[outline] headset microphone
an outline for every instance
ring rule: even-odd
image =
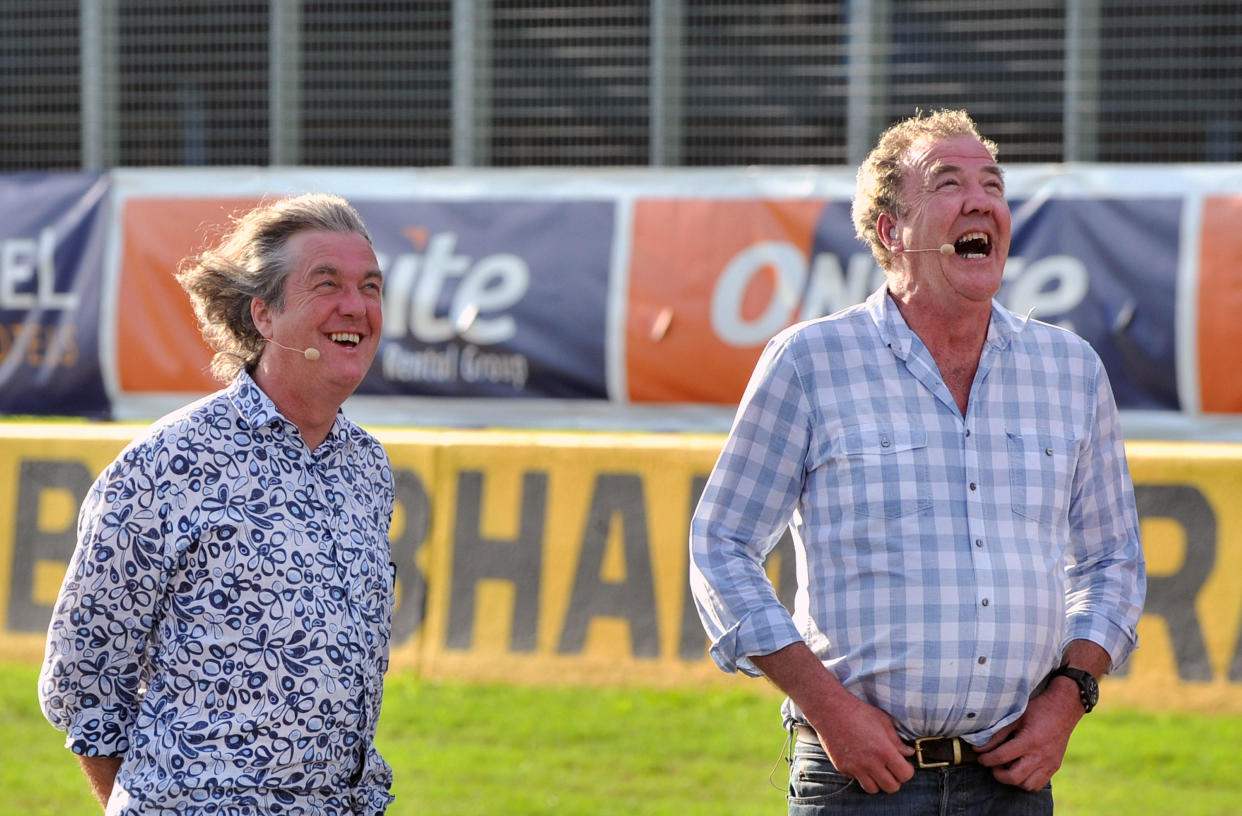
[[[900,250],[901,253],[924,252],[938,252],[944,255],[949,255],[954,253],[954,248],[952,244],[946,243],[937,248],[913,249],[904,249]]]
[[[286,346],[270,338],[264,338],[266,341],[284,349],[302,354],[308,361],[315,361],[319,359],[321,355],[319,350],[313,346],[305,349],[299,349]]]

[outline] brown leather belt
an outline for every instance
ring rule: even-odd
[[[970,744],[958,737],[925,737],[904,742],[915,750],[914,755],[908,758],[917,769],[931,769],[943,767],[951,767],[967,764],[977,764],[979,760],[979,752]],[[817,733],[808,725],[798,725],[798,737],[805,741],[819,742]]]
[[[979,753],[972,745],[957,737],[924,737],[905,743],[915,748],[915,755],[909,758],[916,767],[922,769],[957,766],[964,764],[977,764],[979,760]]]

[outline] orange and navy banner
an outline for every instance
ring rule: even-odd
[[[378,200],[351,198],[367,225],[385,277],[383,338],[375,362],[358,394],[386,396],[505,397],[605,399],[604,326],[615,218],[612,203],[583,200],[533,201],[469,200]],[[122,207],[121,258],[115,326],[118,348],[127,350],[117,358],[118,386],[122,394],[183,392],[197,395],[214,389],[207,370],[211,357],[200,336],[189,303],[173,276],[182,258],[211,244],[230,223],[230,218],[257,205],[261,199],[173,196],[128,198]]]
[[[0,321],[0,412],[146,418],[215,387],[207,372],[210,357],[174,275],[179,263],[221,235],[234,215],[277,195],[314,190],[337,192],[352,200],[367,221],[385,277],[385,327],[375,365],[358,391],[389,418],[405,398],[441,397],[663,404],[734,405],[766,340],[786,326],[859,303],[884,280],[869,251],[854,237],[850,214],[851,172],[832,169],[609,172],[238,170],[118,170],[105,175],[0,176]],[[1242,324],[1235,317],[1242,305],[1242,234],[1231,228],[1242,213],[1242,168],[1011,167],[1006,175],[1014,223],[1011,249],[998,301],[1015,312],[1061,325],[1084,336],[1102,356],[1120,409],[1176,415],[1242,414]]]
[[[883,282],[872,256],[853,235],[848,201],[641,199],[635,203],[626,341],[630,401],[735,403],[767,339],[794,322],[819,317],[860,302]],[[1123,409],[1178,410],[1178,356],[1175,341],[1183,201],[1174,196],[1108,199],[1049,198],[1036,201],[1015,197],[1012,245],[998,301],[1013,311],[1067,327],[1088,339],[1104,360],[1118,403]],[[1228,330],[1242,340],[1234,323]],[[1239,397],[1231,410],[1242,410]]]
[[[720,673],[706,654],[706,640],[688,591],[687,539],[690,516],[723,440],[719,435],[596,434],[378,430],[394,467],[397,503],[390,537],[397,578],[397,604],[393,619],[393,669],[429,676],[508,682],[673,685],[747,681]],[[1242,504],[1242,444],[1132,443],[1127,446],[1148,567],[1149,596],[1139,627],[1140,647],[1125,669],[1105,681],[1104,705],[1242,711]],[[0,655],[34,663],[42,658],[47,621],[74,545],[77,509],[93,479],[140,427],[61,425],[0,425]],[[790,607],[796,580],[791,541],[786,536],[769,559],[768,570],[784,603]]]

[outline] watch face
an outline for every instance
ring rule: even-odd
[[[1071,667],[1062,667],[1053,673],[1067,677],[1075,681],[1079,688],[1081,702],[1086,712],[1090,712],[1098,702],[1099,691],[1097,681],[1089,672]]]
[[[1084,692],[1091,707],[1094,707],[1098,701],[1099,692],[1098,683],[1090,674],[1086,674]]]

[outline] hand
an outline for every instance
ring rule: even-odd
[[[891,718],[883,711],[863,701],[844,688],[802,641],[769,654],[751,656],[754,664],[793,700],[816,731],[825,751],[838,771],[857,780],[864,791],[872,794],[882,790],[892,794],[914,775],[913,765],[905,758],[914,754],[913,749],[901,742]]]
[[[855,779],[866,793],[874,794],[881,790],[887,793],[894,793],[914,775],[914,767],[908,759],[915,750],[902,742],[889,715],[856,697],[848,696],[824,723],[819,723],[806,711],[825,751],[838,771]]]
[[[979,749],[981,764],[992,768],[994,777],[1000,782],[1032,791],[1042,789],[1061,766],[1071,733],[1083,714],[1076,684],[1066,678],[1056,678],[1042,693],[1031,699],[1026,711],[1017,721],[998,732],[990,741]]]

